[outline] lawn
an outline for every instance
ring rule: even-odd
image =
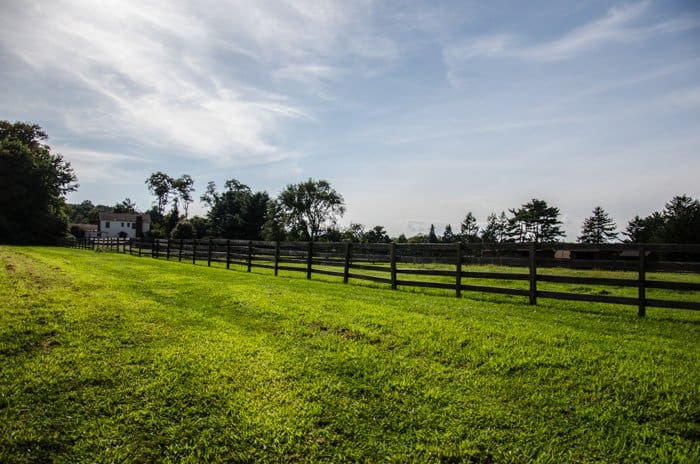
[[[441,295],[303,278],[302,274],[273,277],[270,272],[252,272],[76,249],[0,247],[0,462],[348,462],[691,462],[700,462],[700,313],[650,308],[646,319],[637,319],[635,307],[543,300],[534,308],[520,298]]]

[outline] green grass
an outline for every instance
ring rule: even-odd
[[[403,291],[303,278],[303,274],[273,278],[269,272],[248,272],[74,249],[0,247],[0,462],[319,462],[699,462],[700,458],[700,313],[650,308],[646,319],[638,319],[633,307],[542,300],[535,308],[505,296],[497,300]]]

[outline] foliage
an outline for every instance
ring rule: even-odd
[[[0,242],[42,242],[51,241],[66,235],[68,227],[68,218],[65,211],[65,193],[77,190],[76,177],[70,164],[59,154],[53,154],[49,146],[44,143],[48,137],[41,127],[35,124],[16,122],[0,121]]]
[[[581,236],[578,237],[578,241],[582,243],[599,244],[606,243],[617,239],[619,233],[615,232],[617,226],[610,216],[600,206],[596,206],[593,211],[591,216],[585,219],[582,228]]]
[[[147,178],[145,182],[148,187],[149,192],[156,196],[156,206],[159,215],[163,215],[171,193],[173,179],[168,175],[158,170],[157,172],[153,173]]]
[[[249,187],[234,178],[225,182],[225,190],[219,193],[214,182],[209,182],[206,191],[200,199],[209,206],[208,216],[211,236],[234,239],[260,239],[265,220],[269,199],[267,192],[257,192],[253,193]]]
[[[498,217],[494,212],[488,215],[486,225],[481,236],[481,240],[486,243],[500,243],[505,241],[507,237],[508,224],[508,220],[503,210]]]
[[[495,302],[453,298],[305,279],[235,271],[80,250],[0,247],[0,299],[6,304],[0,314],[0,376],[0,461],[5,462],[572,462],[698,462],[697,419],[700,415],[700,327],[696,313],[663,309],[640,322],[632,309],[580,302],[553,302],[533,308],[506,299]]]
[[[117,213],[137,213],[136,205],[131,199],[127,197],[123,201],[118,203],[112,208],[112,212]]]
[[[331,187],[327,181],[323,180],[316,181],[311,178],[298,184],[290,184],[281,192],[275,201],[276,205],[272,210],[274,214],[268,216],[267,220],[276,222],[265,227],[271,230],[283,231],[288,238],[298,238],[315,241],[323,230],[336,225],[338,217],[344,215],[345,209],[343,197]]]
[[[469,211],[460,225],[460,232],[462,240],[468,243],[479,242],[478,237],[479,228],[475,218],[471,211]]]
[[[205,238],[210,236],[210,224],[208,218],[197,216],[195,216],[189,219],[189,223],[193,226],[195,234],[195,238],[200,239]]]
[[[533,199],[518,209],[511,209],[509,210],[513,216],[509,219],[508,232],[509,238],[518,242],[554,242],[565,235],[559,226],[563,223],[559,220],[560,212],[557,207],[549,206],[545,200]]]
[[[676,195],[665,206],[663,212],[655,212],[644,218],[636,216],[629,222],[623,234],[627,237],[626,241],[634,243],[649,243],[653,242],[666,243],[679,243],[683,244],[694,243],[700,243],[700,201],[687,195]]]
[[[368,243],[390,243],[391,241],[386,231],[382,225],[375,226],[364,234],[364,241]]]
[[[173,194],[175,194],[183,208],[185,218],[188,218],[188,209],[193,200],[192,194],[195,190],[193,186],[194,181],[189,174],[183,174],[182,176],[176,179],[172,179],[171,185]]]
[[[341,237],[342,241],[349,242],[358,243],[362,242],[365,238],[365,230],[363,224],[355,223],[351,223],[348,227],[343,230]]]
[[[427,239],[429,243],[438,243],[438,238],[435,231],[435,227],[434,224],[431,224]]]
[[[449,243],[454,242],[456,238],[453,232],[450,224],[447,224],[443,233],[442,238],[442,242]]]
[[[402,233],[397,237],[396,242],[401,244],[408,243],[408,240],[405,234]]]
[[[191,222],[184,220],[179,222],[172,230],[170,237],[173,239],[192,239],[196,237],[196,232]]]

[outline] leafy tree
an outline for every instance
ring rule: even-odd
[[[177,202],[174,202],[173,207],[170,212],[165,216],[164,221],[162,225],[166,236],[170,235],[174,229],[180,222],[180,216],[178,208]]]
[[[450,243],[455,241],[455,236],[453,232],[450,224],[447,224],[443,233],[442,237],[442,241],[446,243]]]
[[[518,209],[509,209],[513,217],[509,219],[508,234],[510,238],[520,242],[534,241],[535,242],[552,242],[557,240],[565,235],[559,226],[563,223],[559,220],[560,212],[557,207],[549,206],[545,200],[532,199],[531,201],[523,205]]]
[[[69,218],[69,223],[97,223],[90,220],[93,218],[93,210],[95,209],[95,205],[89,200],[86,200],[78,204],[67,204],[66,208]]]
[[[76,177],[70,164],[59,154],[53,154],[49,146],[44,143],[48,136],[39,125],[19,122],[0,121],[0,242],[18,242],[49,241],[66,235],[68,222],[64,194],[77,190]]]
[[[173,179],[168,175],[160,171],[157,171],[147,178],[145,182],[148,186],[149,192],[156,196],[157,209],[159,216],[163,215],[165,207],[167,204],[172,191]]]
[[[185,218],[187,218],[189,205],[193,202],[192,194],[195,190],[193,186],[194,181],[189,174],[183,174],[182,176],[176,179],[172,179],[171,185],[172,189],[172,192],[182,205]]]
[[[331,226],[322,232],[319,237],[319,241],[330,242],[340,242],[342,239],[342,233],[337,227]]]
[[[364,234],[364,238],[367,243],[390,243],[390,239],[386,231],[383,226],[377,225],[368,231]]]
[[[477,224],[476,219],[470,210],[460,225],[460,230],[462,239],[466,242],[478,242],[478,234],[479,228]]]
[[[403,244],[408,243],[408,240],[404,233],[400,234],[396,240],[397,243],[399,243]]]
[[[286,233],[284,227],[283,210],[277,201],[269,201],[267,204],[266,214],[265,216],[266,220],[262,230],[262,235],[265,240],[278,241],[286,240]]]
[[[191,222],[184,220],[177,223],[177,224],[173,229],[170,235],[172,239],[192,239],[196,237],[196,231]]]
[[[211,227],[210,231],[213,236],[237,239],[261,239],[269,198],[266,192],[259,192],[253,193],[249,187],[235,179],[230,179],[225,184],[225,192],[218,193],[214,182],[209,182],[206,191],[200,199],[210,207],[207,216]]]
[[[438,243],[438,241],[439,241],[435,232],[435,228],[434,224],[431,224],[428,236],[428,242],[431,243]]]
[[[192,226],[194,230],[195,238],[199,239],[207,237],[210,235],[210,224],[207,218],[202,217],[198,216],[195,216],[188,220]]]
[[[268,221],[273,220],[282,221],[274,227],[284,230],[287,236],[298,236],[303,239],[315,241],[323,230],[335,225],[338,217],[344,215],[345,209],[343,197],[331,187],[327,181],[323,180],[315,181],[309,178],[307,181],[296,184],[290,184],[281,192],[276,200],[277,206],[275,210],[277,217],[268,217]]]
[[[341,240],[343,241],[357,243],[362,242],[365,238],[365,232],[364,225],[357,223],[351,223],[348,227],[344,229],[341,235]]]
[[[136,204],[127,197],[121,202],[116,204],[113,208],[113,213],[135,213],[137,212],[136,208]]]
[[[617,226],[610,216],[600,206],[596,206],[593,211],[591,216],[585,219],[582,228],[581,236],[578,237],[578,241],[582,243],[597,244],[606,243],[617,239],[619,233],[615,232]]]

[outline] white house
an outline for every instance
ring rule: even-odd
[[[104,237],[110,237],[133,238],[140,237],[146,234],[150,229],[151,220],[149,214],[133,213],[107,213],[101,212],[99,215],[99,236]]]

